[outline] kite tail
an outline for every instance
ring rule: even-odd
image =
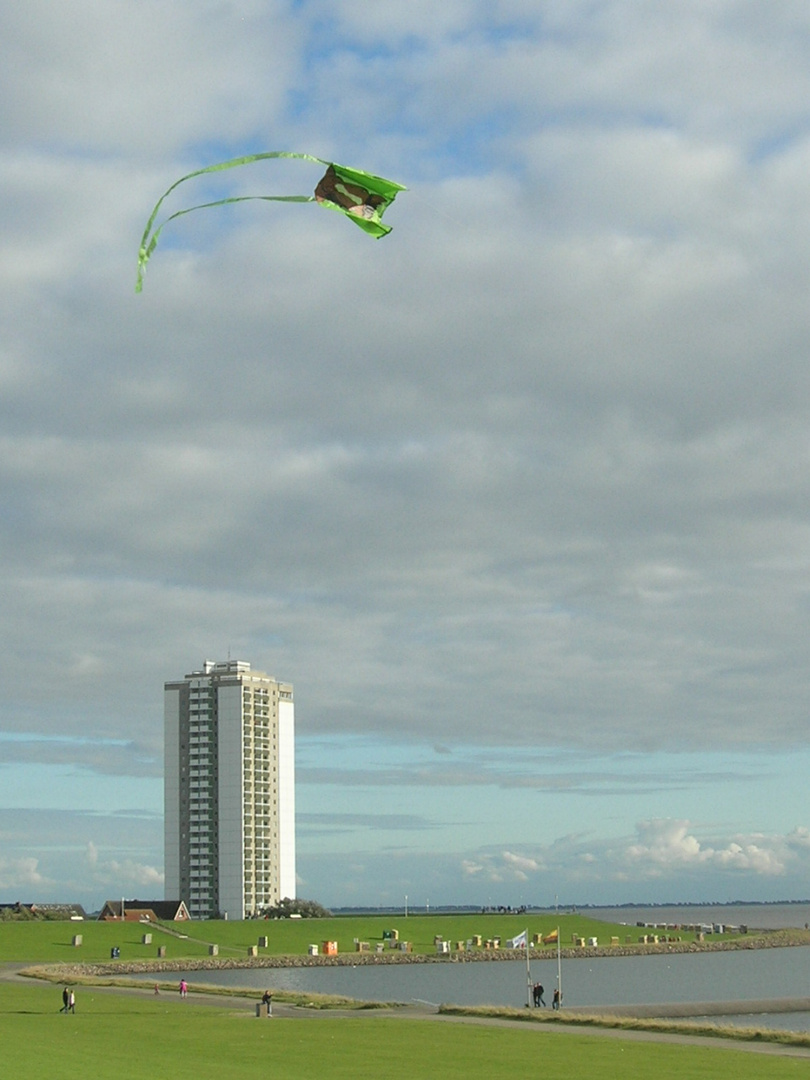
[[[306,160],[321,164],[330,164],[321,159],[308,154],[292,152],[266,152],[244,156],[202,168],[185,175],[173,183],[158,200],[149,218],[143,234],[139,250],[137,279],[135,289],[136,293],[141,293],[146,265],[154,251],[163,228],[172,220],[194,210],[255,199],[270,201],[310,202],[315,200],[313,196],[264,196],[234,197],[203,204],[179,211],[172,215],[153,231],[154,224],[164,201],[178,186],[186,181],[205,174],[222,171],[263,160],[284,158]]]
[[[139,252],[137,278],[135,288],[136,294],[142,291],[146,265],[155,249],[163,228],[173,220],[186,214],[199,210],[229,204],[250,201],[262,201],[304,203],[315,202],[314,196],[302,196],[252,196],[230,197],[198,205],[181,210],[169,216],[152,234],[147,245],[142,244]]]

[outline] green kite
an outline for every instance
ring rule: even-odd
[[[330,162],[307,154],[280,151],[254,154],[214,164],[187,174],[171,185],[157,202],[146,225],[139,250],[137,277],[135,291],[141,293],[146,265],[155,249],[162,230],[171,221],[192,211],[245,201],[316,202],[324,207],[345,214],[366,232],[375,238],[381,238],[391,232],[391,227],[382,223],[382,216],[399,191],[407,190],[403,186],[378,176]],[[251,196],[229,197],[180,210],[172,214],[155,229],[155,223],[162,204],[169,194],[183,182],[203,174],[221,171],[263,160],[289,158],[311,161],[327,166],[327,171],[316,187],[313,196]]]

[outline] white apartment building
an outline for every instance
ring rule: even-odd
[[[165,762],[165,897],[184,900],[193,919],[222,916],[240,920],[286,897],[296,897],[295,834],[294,713],[293,688],[239,660],[219,662],[205,660],[202,668],[164,686]]]

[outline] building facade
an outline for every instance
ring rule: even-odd
[[[286,897],[296,897],[295,852],[294,688],[250,667],[246,661],[223,661],[205,661],[202,669],[164,685],[165,763],[165,897],[183,899],[192,918],[225,917],[241,920]]]

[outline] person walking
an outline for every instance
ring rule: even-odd
[[[272,1018],[272,996],[270,991],[266,990],[262,997],[262,1004],[266,1005],[267,1011],[267,1016]]]
[[[70,993],[69,989],[66,985],[62,993],[62,997],[63,1005],[59,1012],[67,1014],[69,1006],[69,999]]]
[[[561,995],[559,989],[555,989],[553,994],[552,1009],[555,1010],[559,1010],[561,1005]]]
[[[545,1007],[546,1004],[544,1000],[544,988],[542,984],[538,982],[533,986],[534,1002],[535,1008],[540,1006]]]
[[[69,996],[68,1007],[71,1013],[75,1014],[75,994],[72,988],[69,992]]]
[[[180,983],[179,990],[181,998],[186,998],[188,993],[188,985],[185,979],[182,979]]]

